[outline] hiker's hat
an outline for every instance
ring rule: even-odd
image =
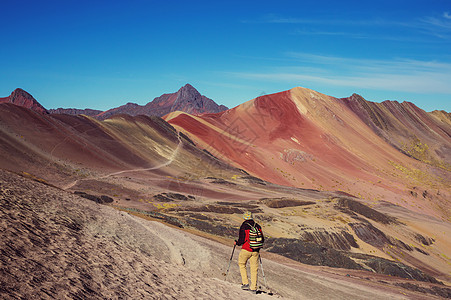
[[[254,218],[253,217],[252,212],[248,211],[243,214],[243,218],[246,220],[250,220]]]

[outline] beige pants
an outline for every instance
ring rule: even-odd
[[[242,279],[242,284],[249,284],[247,273],[246,264],[249,259],[250,270],[251,274],[251,282],[250,289],[252,290],[256,290],[257,288],[257,276],[258,268],[259,252],[250,252],[244,249],[243,248],[240,252],[238,260],[238,264],[239,266]]]

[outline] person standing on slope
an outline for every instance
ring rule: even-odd
[[[257,278],[259,255],[259,250],[263,247],[264,237],[260,225],[255,222],[251,212],[245,212],[243,215],[244,221],[241,226],[239,232],[239,239],[234,243],[242,248],[239,255],[238,262],[242,279],[242,284],[241,288],[245,290],[249,290],[255,294],[257,291]],[[246,265],[248,260],[250,264],[251,280],[251,284],[249,287]]]

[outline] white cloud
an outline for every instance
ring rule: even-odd
[[[445,40],[449,40],[451,37],[451,16],[449,12],[444,12],[442,16],[438,17],[439,16],[431,17],[426,17],[419,19],[419,23],[416,25],[420,32],[432,35],[433,36],[438,37]]]
[[[425,29],[438,29],[442,30],[451,31],[451,22],[451,18],[447,18],[444,14],[445,20],[443,18],[431,17],[427,17],[420,20],[426,25]]]
[[[287,53],[299,67],[282,68],[274,69],[269,72],[250,72],[232,73],[233,75],[241,78],[262,80],[281,81],[296,85],[304,82],[317,83],[327,85],[382,90],[422,93],[436,93],[451,94],[451,64],[434,61],[425,61],[402,59],[386,60],[357,59],[332,56],[323,56],[305,53],[293,53]]]
[[[286,24],[298,24],[321,25],[344,26],[393,26],[397,25],[402,26],[406,26],[409,24],[402,22],[398,21],[388,20],[378,18],[368,19],[314,19],[302,18],[284,17],[272,14],[265,16],[259,20],[254,21],[251,23],[263,23]]]
[[[343,31],[331,31],[311,30],[300,29],[295,31],[295,34],[300,35],[313,35],[334,36],[341,36],[359,39],[365,39],[370,38],[370,36],[365,34],[358,33],[354,33]]]
[[[404,35],[396,34],[395,28],[404,29],[409,29],[417,33],[424,35],[437,37],[441,39],[449,39],[451,35],[451,14],[445,11],[442,16],[427,16],[422,18],[409,20],[392,20],[380,18],[366,19],[315,19],[301,18],[285,17],[271,14],[264,16],[259,20],[249,21],[244,22],[249,23],[285,24],[310,26],[314,27],[318,26],[318,29],[298,29],[296,33],[306,35],[329,35],[346,36],[359,39],[366,38],[386,40],[393,40],[406,39]],[[393,35],[376,35],[366,33],[366,28],[390,28]],[[325,26],[329,29],[324,30]]]

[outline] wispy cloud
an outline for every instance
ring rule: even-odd
[[[451,30],[451,16],[449,16],[446,12],[442,17],[438,18],[439,17],[426,17],[420,20],[424,23],[424,24],[433,26],[434,27],[445,30]]]
[[[304,19],[298,18],[282,17],[273,15],[269,15],[265,17],[260,21],[258,22],[265,23],[270,23],[289,24],[307,24],[318,23],[318,24],[322,21],[318,20]]]
[[[277,16],[277,15],[270,14],[263,17],[259,20],[253,21],[256,23],[262,23],[285,24],[308,24],[312,25],[316,24],[321,25],[332,25],[367,26],[383,26],[402,25],[406,25],[405,23],[397,21],[389,21],[387,20],[374,18],[374,19],[319,19],[297,18]]]
[[[399,58],[390,60],[374,59],[351,58],[336,56],[319,55],[301,52],[288,52],[284,54],[290,58],[294,59],[299,62],[311,63],[327,67],[332,66],[336,68],[343,69],[364,70],[374,72],[374,71],[387,70],[389,73],[398,72],[410,73],[414,71],[429,71],[446,70],[451,71],[451,64],[434,61],[425,61]]]
[[[386,19],[381,17],[377,17],[365,19],[360,19],[356,18],[350,19],[345,19],[337,18],[333,19],[329,18],[325,19],[321,19],[301,18],[285,17],[272,14],[269,14],[257,20],[249,21],[245,21],[245,23],[257,23],[280,24],[297,24],[335,26],[352,26],[350,27],[359,26],[372,27],[376,26],[381,27],[391,27],[395,26],[404,27],[410,27],[418,21],[416,20],[408,21],[404,20],[400,20]]]
[[[451,16],[448,12],[444,12],[442,16],[438,17],[437,16],[433,17],[425,17],[419,20],[421,21],[419,28],[424,32],[428,33],[442,39],[451,39]]]
[[[300,29],[295,31],[294,30],[294,34],[301,35],[309,35],[316,36],[314,35],[331,36],[338,36],[349,37],[359,39],[365,39],[370,37],[366,34],[356,33],[347,32],[343,31],[330,31],[312,30]]]
[[[451,94],[451,64],[434,61],[425,61],[402,59],[384,60],[359,59],[331,56],[323,56],[305,53],[292,53],[286,54],[293,58],[293,62],[301,66],[305,65],[308,69],[280,68],[274,69],[270,72],[250,72],[232,73],[233,75],[241,78],[261,80],[282,81],[297,85],[305,82],[316,83],[327,85],[352,87],[358,89],[365,88],[370,89],[422,93],[436,93]],[[316,67],[308,67],[312,65]]]
[[[292,34],[298,35],[324,36],[339,37],[343,37],[362,40],[363,39],[373,40],[388,41],[406,42],[413,43],[429,43],[432,41],[428,38],[417,36],[407,36],[398,34],[398,35],[389,32],[387,33],[380,34],[356,32],[346,31],[323,31],[307,30],[303,29],[301,30],[295,30]]]
[[[448,39],[451,35],[451,13],[445,12],[439,16],[427,16],[420,18],[409,20],[397,20],[380,18],[366,19],[317,19],[301,18],[285,17],[271,14],[262,17],[261,19],[252,21],[246,21],[246,23],[286,24],[297,25],[301,25],[310,26],[309,30],[303,29],[297,29],[296,34],[313,35],[346,36],[352,38],[363,38],[397,40],[404,37],[398,34],[398,37],[389,35],[378,35],[365,33],[367,28],[390,28],[390,32],[396,35],[396,28],[401,30],[410,29],[417,33],[437,37],[441,39]],[[356,33],[356,29],[360,31]],[[330,30],[323,30],[327,28]]]

